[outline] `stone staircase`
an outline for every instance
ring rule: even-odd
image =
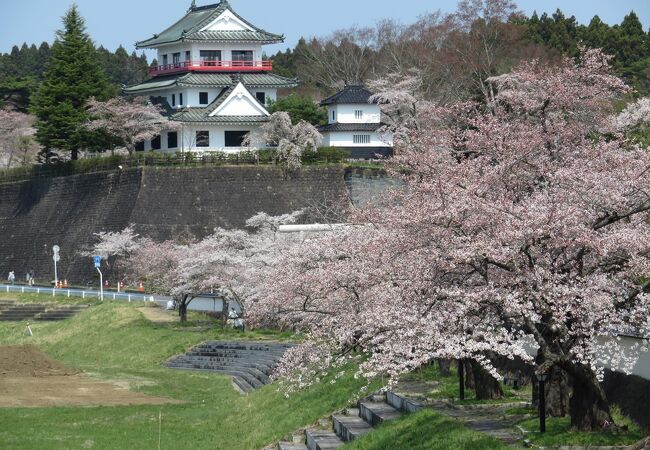
[[[331,422],[327,421],[324,428],[311,428],[293,436],[293,442],[281,442],[275,447],[269,447],[266,449],[291,450],[328,450],[337,449],[363,435],[372,431],[374,427],[384,422],[398,419],[404,414],[418,411],[423,408],[422,403],[409,399],[402,395],[390,391],[385,394],[374,395],[357,403],[356,408],[348,408],[340,413],[331,416]]]
[[[270,376],[278,362],[289,348],[294,344],[254,342],[233,342],[211,341],[199,345],[193,348],[185,354],[174,357],[167,361],[166,367],[173,369],[199,371],[203,371],[232,376],[233,382],[244,394],[270,383]]]
[[[33,303],[25,304],[21,304],[11,301],[0,300],[0,321],[60,321],[68,319],[89,307],[87,305],[71,305],[39,304]]]

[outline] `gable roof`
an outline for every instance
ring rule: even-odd
[[[251,42],[271,44],[284,42],[284,36],[270,33],[253,25],[237,14],[231,7],[227,0],[221,0],[221,3],[197,7],[192,5],[184,17],[165,30],[149,39],[135,43],[137,48],[150,48],[182,41],[224,41]],[[220,31],[202,30],[227,11],[233,15],[250,29],[248,30],[228,30]]]
[[[370,99],[373,94],[362,86],[360,85],[348,85],[343,90],[324,100],[319,103],[323,106],[339,104],[368,104]]]
[[[290,88],[298,86],[298,79],[291,79],[268,73],[245,73],[236,75],[224,73],[187,73],[167,76],[156,77],[137,85],[126,87],[122,90],[126,94],[133,95],[144,94],[158,90],[179,87],[202,88],[224,88],[232,85],[236,77],[239,77],[244,85],[249,88]]]
[[[202,108],[192,107],[169,113],[169,119],[182,122],[202,124],[206,123],[215,124],[250,124],[263,123],[268,121],[268,112],[264,115],[213,115],[232,95],[240,84],[238,81],[234,81],[218,95],[212,103]],[[259,103],[260,108],[266,112],[265,108]],[[255,97],[251,97],[256,101]]]
[[[242,115],[242,113],[235,114],[226,112],[235,102],[239,102],[239,107],[245,107],[248,111],[245,115],[250,116],[258,115],[267,117],[270,115],[263,105],[251,93],[243,84],[240,79],[237,81],[223,92],[222,92],[220,96],[223,100],[215,103],[213,111],[210,114],[210,116],[225,116]]]

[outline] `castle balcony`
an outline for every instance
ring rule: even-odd
[[[218,61],[186,61],[153,67],[149,69],[149,75],[156,76],[189,72],[238,72],[242,71],[251,72],[262,72],[271,71],[273,67],[272,61]]]

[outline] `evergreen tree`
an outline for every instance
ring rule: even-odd
[[[32,109],[37,118],[37,139],[43,146],[46,152],[56,149],[69,151],[72,159],[77,159],[79,150],[83,148],[93,148],[96,143],[93,134],[84,129],[83,124],[87,120],[86,103],[90,97],[105,99],[110,96],[110,89],[98,61],[97,53],[91,40],[85,30],[85,21],[80,15],[76,5],[73,5],[63,18],[64,29],[57,32],[57,38],[52,48],[52,56],[42,84],[34,99]]]
[[[626,16],[618,29],[615,37],[616,57],[616,62],[618,66],[624,67],[628,67],[648,56],[648,50],[646,46],[646,41],[647,37],[642,25],[637,15],[633,11]]]
[[[283,111],[288,113],[294,126],[301,121],[305,121],[315,126],[327,124],[327,110],[316,103],[309,97],[293,94],[270,103],[268,110],[271,113]]]

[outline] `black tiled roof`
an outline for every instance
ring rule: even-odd
[[[384,126],[384,124],[378,123],[333,123],[318,127],[319,132],[352,132],[356,131],[365,132],[373,132]]]
[[[323,106],[338,104],[365,104],[369,103],[370,98],[373,94],[362,86],[358,85],[350,85],[352,86],[347,86],[341,91],[326,99],[321,102],[322,107]]]

